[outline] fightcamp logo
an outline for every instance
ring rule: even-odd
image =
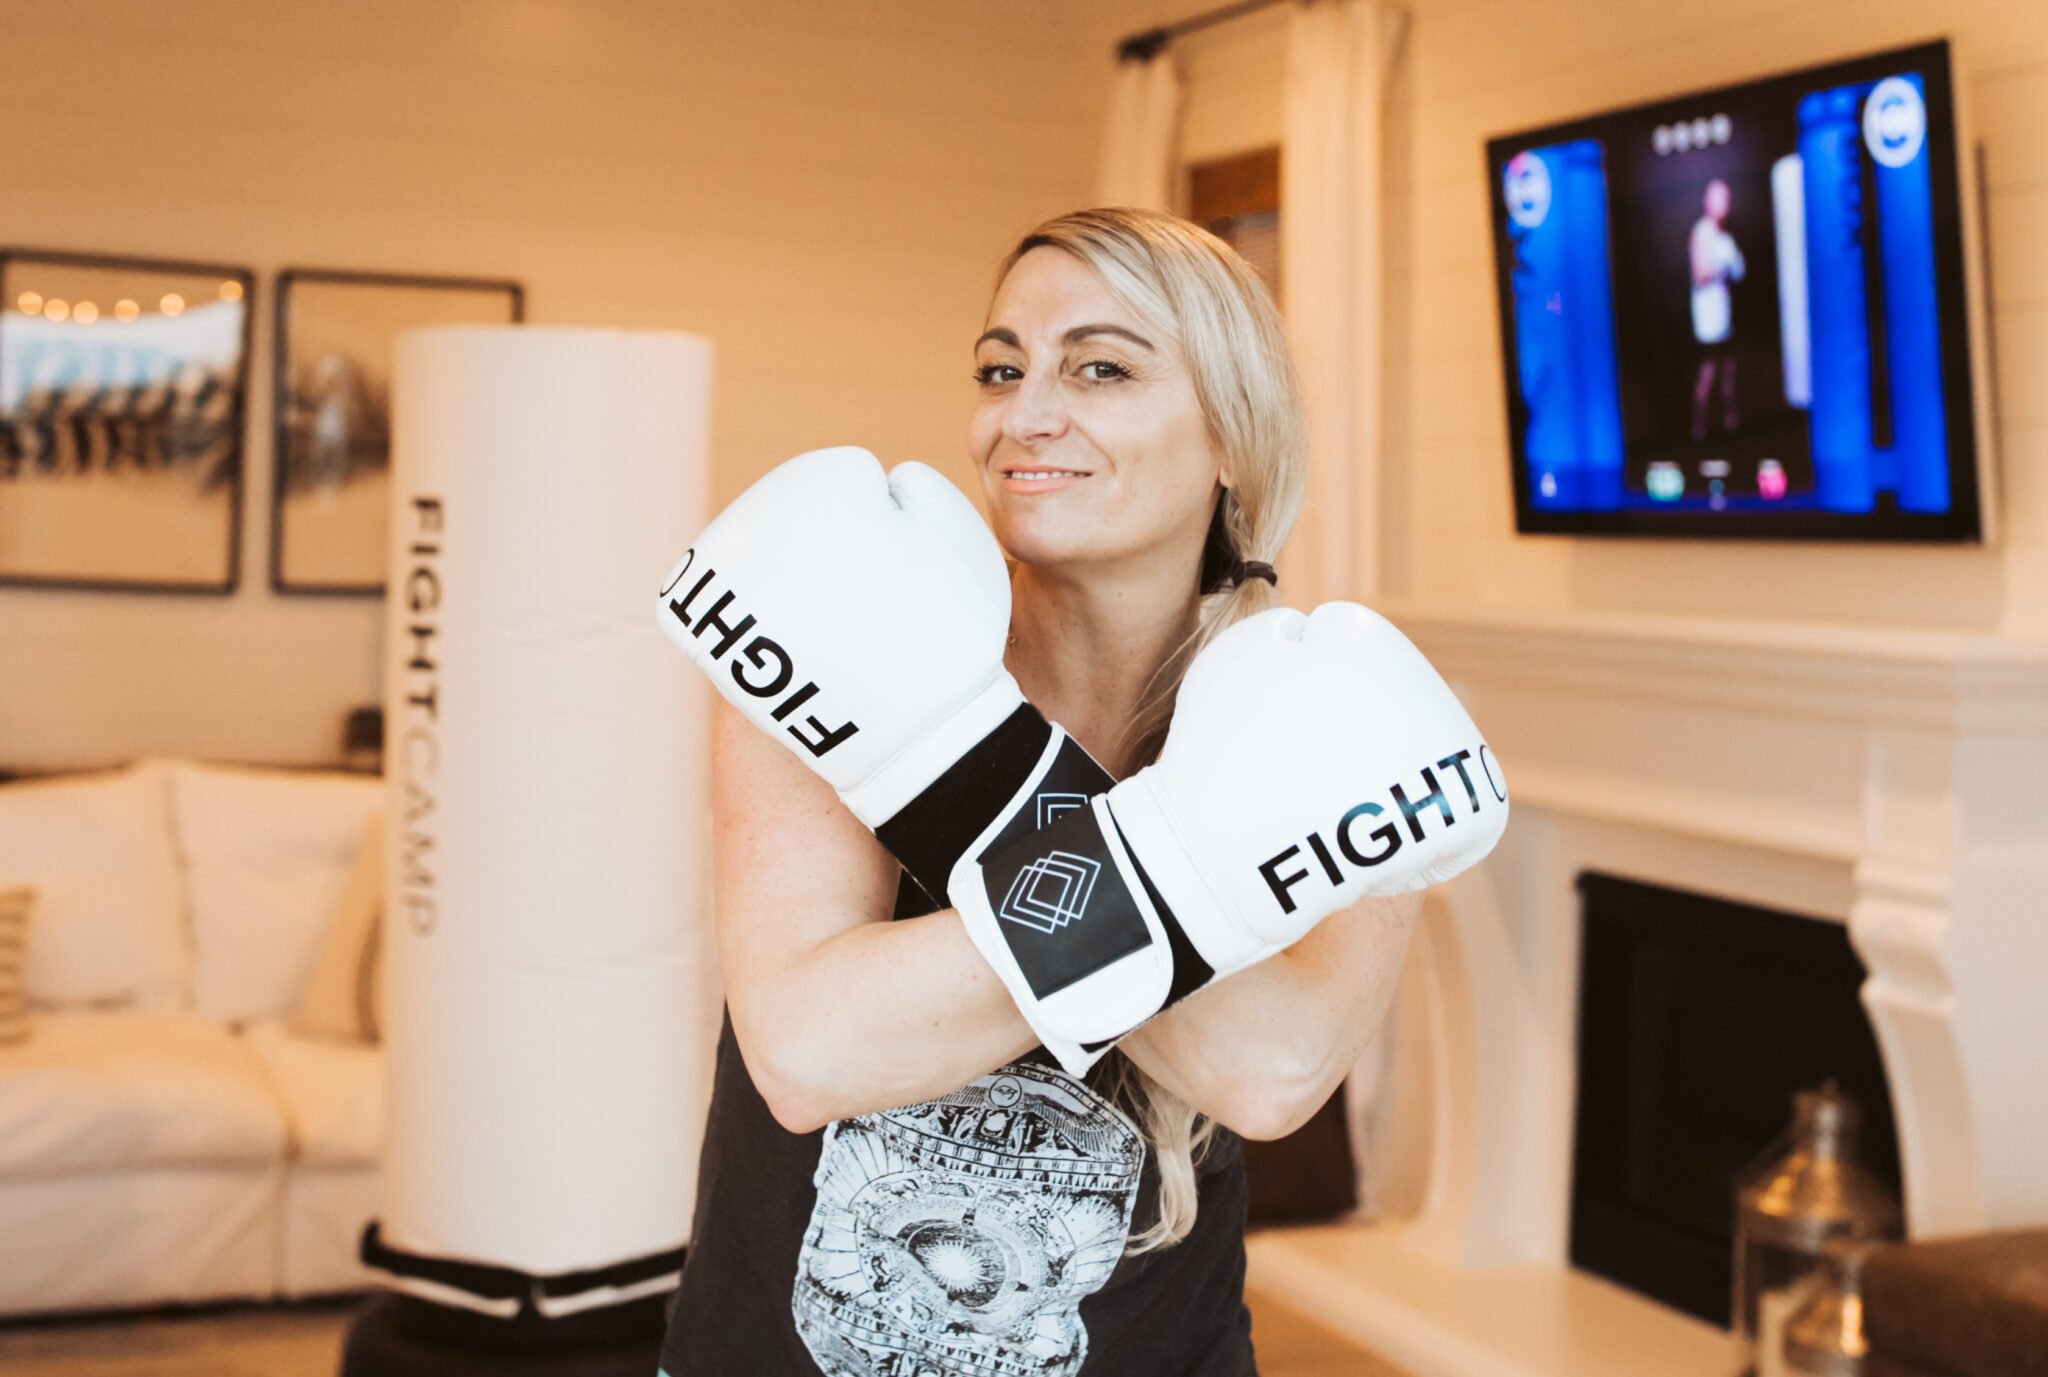
[[[1380,818],[1388,812],[1380,803],[1368,800],[1357,804],[1344,813],[1330,830],[1336,844],[1335,854],[1321,831],[1312,831],[1303,839],[1332,887],[1342,885],[1346,878],[1337,856],[1355,867],[1366,870],[1384,863],[1397,854],[1405,844],[1400,823],[1391,818],[1369,832],[1363,840],[1375,849],[1364,850],[1355,830],[1363,819]],[[1400,783],[1390,785],[1388,792],[1414,843],[1425,841],[1424,816],[1433,812],[1447,829],[1459,821],[1451,800],[1438,782],[1437,770],[1455,771],[1469,803],[1468,816],[1481,812],[1483,800],[1466,763],[1475,759],[1473,751],[1461,749],[1420,770],[1424,793],[1413,799]],[[1293,913],[1297,906],[1290,891],[1313,876],[1305,861],[1299,868],[1282,875],[1281,867],[1301,856],[1302,844],[1292,844],[1257,867],[1284,913]],[[1494,803],[1505,803],[1507,795],[1488,759],[1490,752],[1482,742],[1475,758]]]
[[[1049,935],[1084,917],[1100,868],[1099,862],[1061,850],[1055,850],[1046,856],[1033,861],[1017,874],[996,911],[1001,918]],[[1035,795],[1036,822],[1041,830],[1068,814],[1087,808],[1090,799],[1085,794],[1049,791]]]
[[[695,606],[716,577],[716,570],[708,566],[681,599],[670,596],[694,565],[695,549],[686,555],[674,578],[661,592],[671,614],[700,642],[708,630],[719,633],[709,650],[712,661],[722,661],[758,622],[752,612],[727,621],[736,594],[729,589],[719,592],[708,606]],[[727,665],[732,678],[746,694],[762,699],[774,698],[786,691],[797,675],[792,657],[782,645],[762,633],[750,638]],[[769,715],[815,757],[821,757],[860,730],[852,720],[830,729],[815,716],[807,714],[799,723],[787,723],[788,718],[820,692],[816,681],[806,681],[775,706]]]
[[[1037,825],[1041,830],[1066,814],[1087,806],[1089,802],[1089,795],[1066,792],[1045,792],[1036,795],[1036,809]]]
[[[414,529],[400,598],[407,617],[401,633],[409,643],[410,653],[402,662],[401,722],[393,766],[403,794],[398,843],[397,902],[410,929],[422,937],[432,934],[437,922],[433,872],[427,860],[435,845],[437,799],[434,791],[441,755],[438,727],[439,685],[436,649],[443,592],[440,565],[444,512],[440,498],[415,496],[410,504]]]
[[[1084,917],[1101,866],[1095,860],[1056,849],[1047,856],[1034,860],[1018,872],[996,912],[1004,919],[1049,935]]]

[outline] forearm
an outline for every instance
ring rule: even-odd
[[[1365,900],[1327,919],[1294,946],[1206,988],[1150,1021],[1119,1044],[1121,1050],[1159,1084],[1206,1114],[1253,1138],[1281,1137],[1309,1117],[1334,1092],[1379,1029],[1396,986],[1422,896],[1415,894]]]
[[[780,1121],[799,1131],[851,1116],[926,1100],[947,1093],[1028,1052],[1038,1042],[998,979],[968,940],[956,913],[949,909],[914,919],[857,924],[789,956],[768,978],[747,981],[751,999],[732,997],[734,1026],[750,1068]]]

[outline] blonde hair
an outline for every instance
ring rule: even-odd
[[[1298,517],[1305,485],[1306,441],[1299,382],[1278,310],[1258,274],[1220,238],[1181,218],[1150,210],[1107,206],[1061,215],[1034,228],[1005,258],[997,274],[997,288],[1023,255],[1041,246],[1063,250],[1093,269],[1118,302],[1178,348],[1190,371],[1197,400],[1231,481],[1220,496],[1198,582],[1193,629],[1163,661],[1147,684],[1121,743],[1127,770],[1153,761],[1164,742],[1182,677],[1193,657],[1228,625],[1279,602],[1274,586],[1256,577],[1230,579],[1236,560],[1273,563]],[[1194,1226],[1198,1199],[1195,1164],[1212,1139],[1215,1124],[1120,1056],[1113,1056],[1114,1090],[1138,1111],[1159,1170],[1159,1220],[1130,1241],[1129,1252],[1146,1252],[1181,1242]]]

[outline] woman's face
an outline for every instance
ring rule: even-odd
[[[1179,352],[1119,304],[1090,267],[1063,250],[1040,246],[1023,255],[1000,285],[975,352],[980,395],[969,439],[995,534],[1014,559],[1040,566],[1115,564],[1156,559],[1198,561],[1222,475],[1220,456],[1200,410],[1188,370]]]

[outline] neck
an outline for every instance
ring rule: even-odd
[[[1020,565],[1013,579],[1012,641],[1007,661],[1026,696],[1047,718],[1060,724],[1114,775],[1123,775],[1124,733],[1152,676],[1175,647],[1193,630],[1197,606],[1194,569],[1178,562],[1151,568],[1088,571],[1085,577],[1068,576],[1036,566]]]

